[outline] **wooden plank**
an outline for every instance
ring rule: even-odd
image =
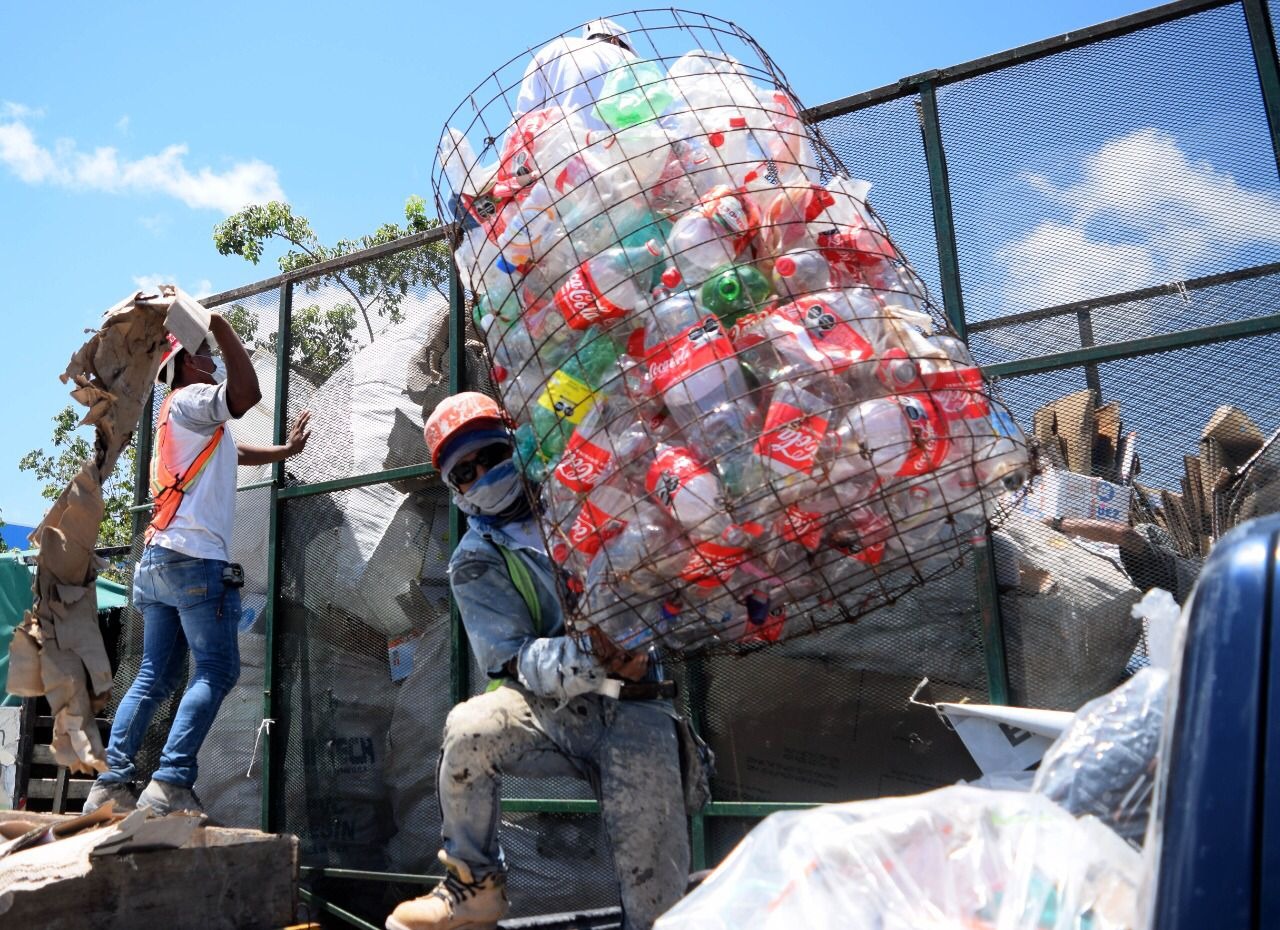
[[[28,783],[27,797],[37,799],[54,799],[58,787],[57,778],[31,778]],[[64,800],[83,800],[88,794],[93,784],[93,779],[70,779],[63,789],[64,795]]]

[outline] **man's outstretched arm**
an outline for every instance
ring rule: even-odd
[[[257,465],[268,464],[283,460],[299,453],[304,449],[310,436],[309,421],[309,411],[304,410],[295,421],[285,445],[259,446],[237,443],[237,465]]]

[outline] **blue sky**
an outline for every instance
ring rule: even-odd
[[[243,196],[284,196],[329,241],[366,232],[387,220],[399,220],[406,195],[429,195],[432,153],[446,115],[489,71],[528,45],[610,8],[575,2],[552,5],[375,3],[360,10],[336,3],[100,4],[10,5],[0,29],[0,317],[8,326],[0,378],[5,427],[0,432],[0,508],[9,522],[34,524],[45,509],[34,481],[16,469],[22,453],[47,443],[52,417],[67,399],[57,375],[102,311],[144,280],[174,280],[193,293],[225,290],[275,273],[270,259],[257,268],[215,254],[210,231]],[[1142,0],[1062,4],[917,2],[909,6],[878,4],[707,2],[698,8],[739,23],[770,52],[807,106],[1143,9]],[[1041,195],[1054,196],[1084,225],[1124,221],[1090,206],[1100,195],[1080,176],[1046,176]],[[909,229],[928,224],[905,199],[892,216]],[[1089,136],[1072,155],[1077,166],[1105,138]],[[1225,159],[1238,148],[1229,132],[1219,147]]]

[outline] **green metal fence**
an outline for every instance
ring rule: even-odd
[[[1084,387],[1117,402],[1140,440],[1144,482],[1171,488],[1208,415],[1221,403],[1235,403],[1270,430],[1280,409],[1280,239],[1265,222],[1280,213],[1280,78],[1269,8],[1260,0],[1178,3],[819,106],[806,115],[853,170],[873,181],[874,205],[1025,426],[1040,405]],[[241,478],[236,550],[259,583],[262,610],[241,635],[246,670],[202,757],[202,790],[231,820],[300,835],[313,907],[349,922],[380,921],[394,899],[428,882],[439,824],[433,805],[434,757],[445,712],[484,683],[443,589],[440,558],[463,528],[427,462],[420,417],[447,392],[489,386],[459,280],[425,272],[385,281],[388,258],[425,270],[443,268],[444,230],[436,230],[211,297],[206,303],[254,321],[259,372],[275,383],[259,419],[238,424],[239,439],[281,442],[295,413],[312,408],[314,436],[305,456]],[[695,866],[714,865],[761,815],[791,806],[922,790],[976,772],[930,713],[906,703],[914,681],[928,674],[936,697],[1052,705],[1061,698],[1036,690],[1048,662],[1088,692],[1099,646],[1082,640],[1042,657],[1057,630],[1000,577],[999,555],[982,546],[961,582],[930,601],[910,598],[872,618],[740,658],[695,660],[678,668],[686,710],[721,753],[714,802],[691,823]],[[518,911],[603,907],[617,903],[595,800],[576,782],[510,780],[502,809]],[[361,323],[321,371],[301,340],[308,322],[337,310]],[[137,613],[126,626],[119,685],[128,685],[141,647]],[[140,462],[150,454],[150,417],[139,430]]]

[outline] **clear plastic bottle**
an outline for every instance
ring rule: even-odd
[[[748,405],[748,387],[725,330],[715,316],[701,312],[692,292],[682,291],[659,300],[643,315],[644,327],[643,365],[649,393],[661,397],[671,418],[692,437],[698,435],[709,414],[726,405]],[[715,456],[721,449],[712,443],[700,445],[699,451],[708,456]],[[737,424],[731,427],[745,429],[750,419],[750,411],[739,415]],[[738,433],[737,442],[741,442],[744,434]]]
[[[651,240],[643,246],[635,248],[623,246],[604,250],[588,259],[572,272],[556,292],[552,301],[571,329],[582,330],[597,324],[603,325],[621,319],[649,296],[665,259],[664,251],[658,241]]]
[[[645,488],[661,506],[667,509],[688,535],[696,541],[716,539],[729,528],[730,520],[725,511],[724,495],[718,477],[688,448],[659,443],[654,459],[645,476]]]
[[[728,186],[718,186],[707,193],[696,206],[678,218],[669,233],[667,244],[686,286],[699,287],[717,269],[736,260],[748,247],[759,225],[758,209]]]

